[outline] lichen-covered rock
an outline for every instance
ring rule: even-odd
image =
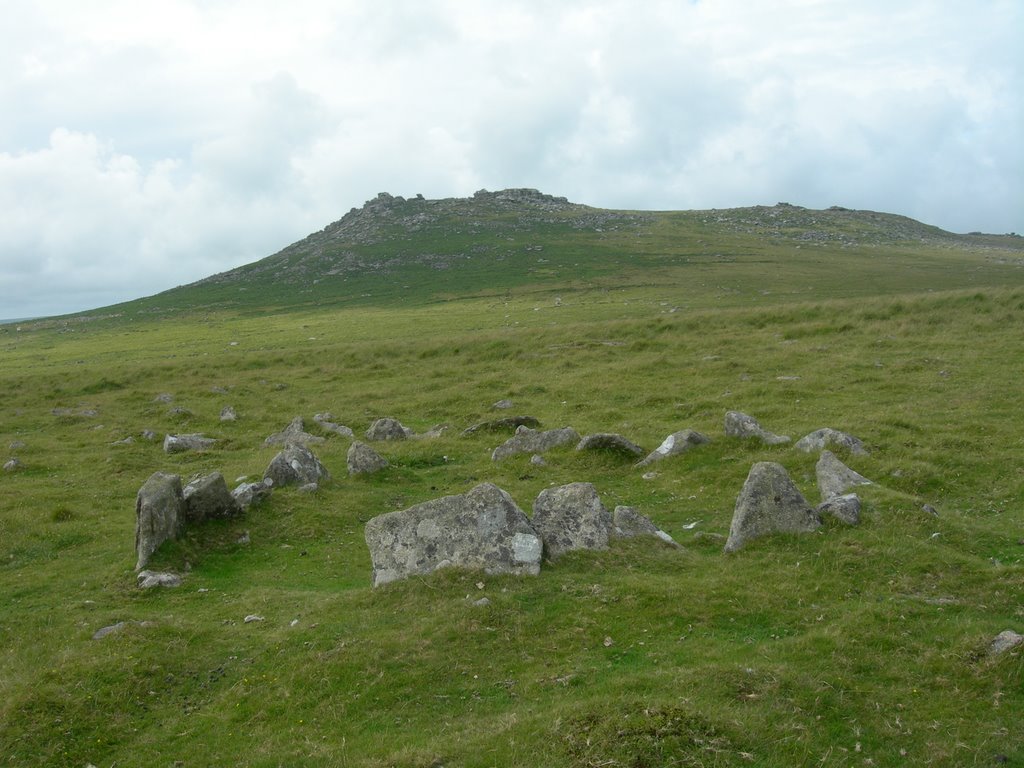
[[[778,445],[790,442],[790,437],[775,434],[763,428],[755,418],[740,412],[728,411],[724,420],[724,429],[727,436],[737,437],[747,439],[759,439],[767,445]]]
[[[302,445],[319,444],[325,442],[325,438],[306,433],[303,417],[297,415],[289,424],[286,428],[279,432],[271,435],[265,439],[264,444],[272,446],[278,445],[282,446],[290,444]]]
[[[603,451],[635,457],[643,456],[644,450],[621,435],[613,433],[597,433],[583,437],[577,445],[575,450],[582,451],[588,450],[595,451]]]
[[[517,415],[480,422],[471,426],[463,431],[463,436],[468,436],[480,432],[489,432],[514,431],[523,426],[533,429],[539,428],[540,424],[539,420],[533,416],[525,415]]]
[[[167,540],[179,538],[182,534],[185,516],[185,505],[180,476],[156,471],[138,491],[136,506],[136,530],[135,543],[137,558],[136,570],[142,570],[148,562],[153,553]]]
[[[612,516],[602,504],[595,488],[591,483],[580,482],[546,489],[539,494],[533,505],[532,524],[544,543],[545,556],[555,558],[568,551],[579,549],[601,550],[606,548],[613,529]]]
[[[374,441],[395,440],[405,440],[413,434],[412,430],[403,426],[397,419],[385,417],[375,420],[367,430],[366,435],[367,439]]]
[[[632,538],[638,536],[654,536],[676,547],[680,546],[669,534],[655,526],[651,520],[632,507],[626,506],[616,506],[612,515],[613,526],[612,531],[613,536],[625,538]]]
[[[217,443],[216,439],[206,437],[200,434],[182,434],[178,435],[166,434],[163,444],[163,450],[170,454],[191,451],[204,451],[213,447]]]
[[[635,466],[644,467],[668,457],[683,453],[698,445],[709,443],[710,439],[702,434],[691,429],[686,429],[673,433],[666,437],[659,447],[649,454]]]
[[[729,535],[725,548],[726,553],[736,551],[749,540],[772,533],[799,533],[815,531],[821,524],[817,512],[812,508],[793,483],[784,467],[775,462],[759,462],[754,464],[737,499]]]
[[[166,572],[157,572],[144,570],[137,574],[137,583],[140,589],[148,589],[156,587],[166,587],[171,588],[180,586],[182,582],[182,578],[177,574]]]
[[[868,451],[861,440],[847,433],[829,428],[821,428],[798,440],[794,447],[802,451],[809,453],[822,450],[827,447],[840,448],[844,449],[855,455],[867,455]]]
[[[816,472],[817,484],[823,501],[827,501],[833,497],[843,495],[848,490],[859,485],[869,485],[873,483],[848,467],[839,460],[831,451],[825,450],[821,454],[816,466]]]
[[[855,493],[832,497],[818,505],[817,510],[819,516],[830,515],[849,525],[859,525],[860,519],[861,501]]]
[[[444,497],[417,505],[405,510],[377,516],[366,522],[365,536],[373,565],[372,582],[374,587],[414,575],[427,574],[444,567],[458,567],[483,570],[488,573],[538,574],[542,552],[541,540],[525,515],[508,494],[493,484],[483,483],[464,494]]]
[[[330,478],[330,474],[308,447],[300,444],[289,444],[272,459],[264,474],[264,482],[269,480],[274,487],[312,483],[320,484]]]
[[[191,524],[208,519],[233,517],[242,513],[241,505],[231,494],[221,473],[214,472],[189,482],[183,489],[186,521]]]
[[[260,481],[262,482],[248,483],[243,482],[234,489],[231,494],[243,511],[247,511],[250,507],[258,505],[269,497],[272,493],[272,482]]]
[[[365,443],[358,441],[354,441],[349,448],[347,455],[347,467],[350,475],[367,474],[375,473],[388,467],[389,463],[371,447]]]
[[[559,446],[579,442],[580,436],[572,427],[543,431],[537,431],[521,425],[512,437],[492,451],[492,461],[498,461],[516,454],[523,453],[540,454]]]

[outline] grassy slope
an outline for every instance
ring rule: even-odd
[[[22,439],[23,470],[0,476],[0,760],[5,765],[461,765],[963,765],[1024,760],[1024,662],[1020,653],[990,660],[986,644],[1003,628],[1023,629],[1024,447],[1017,420],[1024,404],[1016,362],[1024,358],[1024,276],[1013,263],[937,245],[850,248],[757,242],[739,230],[677,264],[620,256],[621,278],[596,269],[578,284],[555,247],[546,248],[550,274],[476,298],[448,302],[424,291],[403,307],[337,306],[261,316],[247,310],[198,312],[173,323],[139,317],[2,334],[3,444]],[[608,552],[571,555],[526,580],[451,572],[371,590],[362,522],[376,514],[491,481],[508,490],[526,511],[545,486],[581,480],[594,481],[606,505],[632,503],[687,546],[681,553],[651,542],[616,543]],[[394,415],[420,432],[442,421],[454,426],[444,438],[381,447],[394,468],[372,479],[345,478],[346,440],[332,438],[317,451],[336,479],[313,497],[283,490],[243,520],[207,525],[160,553],[160,565],[192,569],[181,589],[139,593],[131,571],[135,492],[153,470],[259,475],[274,453],[261,440],[296,416],[324,410],[359,431],[380,415]],[[798,437],[826,424],[861,436],[873,452],[847,461],[878,484],[863,490],[865,521],[855,530],[829,525],[816,535],[765,539],[728,558],[692,531],[727,532],[735,497],[753,461],[780,460],[812,501],[815,456],[724,439],[720,422],[728,408],[756,414],[769,429]],[[653,480],[614,458],[554,451],[543,469],[519,459],[490,463],[497,436],[457,436],[502,396],[550,426],[620,432],[651,449],[668,433],[689,426],[715,438],[711,445],[658,466]],[[110,444],[143,429],[204,432],[222,440],[207,454],[166,456],[157,443]],[[92,632],[118,620],[154,621],[94,642]],[[195,415],[177,418],[152,398],[167,391]],[[677,240],[667,223],[649,236],[655,255]],[[230,402],[240,421],[222,425],[217,414]],[[919,511],[923,501],[939,507],[938,519]]]

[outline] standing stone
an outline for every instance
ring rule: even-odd
[[[644,450],[621,435],[613,433],[597,433],[582,438],[576,447],[576,451],[603,451],[635,457],[643,456]]]
[[[492,451],[492,461],[498,461],[516,454],[523,453],[540,454],[561,445],[580,442],[580,436],[572,427],[543,431],[537,431],[521,425],[516,431],[515,435]]]
[[[136,509],[136,547],[137,559],[136,570],[142,570],[148,562],[152,554],[167,540],[179,538],[182,533],[185,516],[185,505],[180,476],[161,472],[155,472],[138,491]]]
[[[581,482],[546,489],[539,494],[533,505],[533,526],[544,542],[545,555],[549,558],[555,558],[568,551],[579,549],[601,550],[606,548],[613,529],[612,516],[602,504],[593,484]]]
[[[725,435],[747,439],[759,439],[767,445],[779,445],[790,442],[790,437],[777,435],[764,429],[756,419],[744,413],[733,411],[728,411],[725,417],[724,423]]]
[[[862,441],[850,434],[829,428],[822,428],[807,435],[799,440],[794,447],[807,453],[821,450],[829,446],[845,449],[855,455],[869,455]]]
[[[367,438],[374,441],[391,440],[403,440],[412,435],[412,430],[403,426],[398,420],[386,417],[375,420],[366,433]]]
[[[347,455],[347,467],[350,475],[367,474],[375,473],[388,467],[389,463],[372,448],[364,442],[354,441],[349,448]]]
[[[661,445],[642,460],[636,464],[636,467],[644,467],[668,457],[684,453],[694,446],[709,443],[710,439],[702,434],[691,429],[687,429],[674,433],[665,438]]]
[[[365,528],[365,539],[369,548],[373,566],[372,581],[374,587],[413,575],[427,574],[444,567],[480,569],[493,574],[503,573],[536,575],[539,571],[543,544],[525,515],[508,494],[493,484],[483,483],[464,494],[444,497],[417,505],[406,510],[379,515],[368,521]]]
[[[793,483],[785,469],[780,464],[772,462],[759,462],[754,464],[737,499],[729,535],[725,548],[725,552],[732,552],[741,548],[749,540],[772,533],[797,533],[814,531],[821,525],[819,517]]]
[[[284,486],[294,484],[320,483],[330,478],[329,473],[310,449],[303,445],[297,444],[290,444],[273,458],[264,475],[264,482],[270,480],[273,486]]]
[[[860,485],[871,485],[871,481],[862,476],[842,463],[832,452],[825,450],[821,454],[815,468],[818,487],[823,501],[827,501],[833,497],[842,495],[850,488]]]
[[[626,506],[616,506],[612,515],[613,524],[612,535],[623,538],[632,538],[638,536],[654,536],[671,545],[677,547],[681,547],[670,535],[655,526],[651,520],[632,507]]]
[[[849,525],[859,525],[860,519],[861,501],[855,493],[839,496],[834,496],[818,505],[817,510],[820,517],[828,514]]]
[[[324,438],[307,433],[304,429],[304,419],[300,416],[296,416],[285,429],[266,438],[264,442],[265,445],[276,445],[299,444],[303,445],[316,444],[326,442]]]
[[[204,451],[212,447],[217,441],[211,438],[207,438],[200,434],[187,434],[177,435],[167,434],[164,439],[163,450],[167,453],[177,453],[191,451]]]
[[[237,516],[242,512],[241,506],[228,490],[225,480],[220,472],[214,472],[189,482],[183,489],[186,511],[186,521],[191,524],[214,518],[225,518]]]

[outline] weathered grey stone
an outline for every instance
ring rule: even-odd
[[[491,407],[496,410],[504,410],[511,409],[514,405],[513,401],[509,399],[501,399],[493,404]]]
[[[174,406],[167,411],[169,415],[178,417],[185,419],[193,417],[194,413],[189,409],[183,406]]]
[[[835,447],[844,449],[855,455],[869,455],[862,441],[850,434],[829,428],[821,428],[807,435],[799,440],[794,447],[802,451],[809,453],[822,450],[828,447]]]
[[[842,522],[851,525],[858,525],[860,521],[861,502],[856,493],[838,496],[834,496],[819,504],[816,509],[820,516],[831,515]]]
[[[225,480],[220,472],[213,473],[194,479],[183,488],[186,512],[186,522],[191,524],[214,518],[226,518],[239,515],[242,511],[241,506],[228,490]]]
[[[140,589],[149,589],[155,587],[167,587],[171,588],[180,586],[182,582],[181,577],[177,574],[166,572],[157,572],[144,570],[137,574],[137,583]]]
[[[412,439],[435,439],[441,437],[449,429],[449,425],[443,424],[439,424],[433,426],[425,432],[418,434],[409,433],[408,437]]]
[[[170,393],[161,393],[154,398],[154,402],[157,402],[167,404],[173,402],[174,398]]]
[[[772,533],[798,533],[814,531],[821,525],[818,515],[795,486],[784,468],[779,464],[772,462],[759,462],[754,464],[737,499],[728,540],[725,546],[726,553],[736,551],[749,540]]]
[[[13,440],[9,445],[9,450],[14,451],[20,450],[26,448],[27,446],[25,442],[21,440]]]
[[[223,408],[220,413],[220,421],[224,422],[237,420],[237,413],[233,406],[228,405]]]
[[[20,460],[15,457],[13,457],[3,464],[3,470],[7,472],[13,472],[21,468],[22,464]]]
[[[990,655],[999,655],[1024,644],[1024,636],[1012,630],[1003,630],[992,642],[989,649]]]
[[[823,450],[816,466],[817,483],[823,502],[833,497],[842,495],[849,489],[859,485],[871,485],[871,481],[865,478],[845,465],[831,451]]]
[[[606,548],[613,529],[612,516],[602,504],[593,483],[579,482],[546,489],[540,493],[534,503],[532,521],[534,528],[543,541],[545,554],[549,558],[555,558],[568,551],[579,549],[601,550]]]
[[[264,481],[270,480],[274,486],[278,487],[295,484],[300,485],[308,483],[315,483],[319,484],[330,478],[329,473],[310,449],[303,445],[297,444],[290,444],[274,457],[264,474]]]
[[[365,443],[358,441],[354,441],[349,448],[347,455],[347,463],[349,475],[368,474],[375,473],[388,467],[389,463],[371,447]]]
[[[541,467],[547,466],[547,462],[544,457],[538,454],[533,454],[535,455],[531,456],[530,463],[532,466]]]
[[[134,444],[135,440],[134,436],[128,436],[119,440],[118,440],[111,443],[111,446],[125,446]]]
[[[710,439],[702,434],[691,429],[687,429],[673,433],[664,439],[660,446],[635,465],[639,467],[644,467],[668,457],[684,453],[694,446],[709,443]]]
[[[324,438],[307,433],[304,429],[304,419],[300,416],[296,416],[285,429],[266,438],[263,444],[272,446],[277,445],[283,446],[290,444],[302,445],[319,444],[325,442]]]
[[[96,631],[91,638],[94,640],[98,640],[121,631],[129,626],[149,627],[155,625],[155,622],[149,621],[130,621],[128,622],[122,621],[112,625],[106,626]]]
[[[324,413],[318,413],[314,415],[313,420],[323,429],[343,437],[352,438],[354,434],[353,430],[346,426],[335,423],[333,414],[326,412]]]
[[[404,426],[396,419],[386,417],[378,419],[367,429],[366,436],[369,440],[377,441],[390,440],[403,440],[409,437],[413,434],[412,430]]]
[[[376,516],[366,523],[365,536],[373,564],[372,584],[377,586],[413,575],[430,573],[440,568],[451,566],[483,570],[488,573],[538,574],[542,554],[542,543],[526,516],[507,493],[492,484],[483,483],[464,494],[445,497],[423,503],[402,511]]]
[[[533,429],[539,428],[540,424],[539,420],[533,416],[525,415],[517,415],[480,422],[471,426],[463,431],[463,436],[467,436],[480,432],[487,432],[514,431],[521,426],[523,426]]]
[[[142,570],[158,547],[169,539],[175,539],[181,536],[185,517],[185,505],[180,476],[161,472],[155,472],[138,491],[136,507],[136,533],[135,542],[137,558],[136,570]]]
[[[638,512],[635,508],[627,506],[616,506],[612,515],[613,526],[612,531],[613,536],[625,538],[632,538],[638,536],[654,536],[676,547],[680,546],[670,535],[655,526],[650,519]]]
[[[579,451],[589,450],[596,451],[603,451],[622,454],[635,457],[643,456],[644,450],[621,435],[613,433],[596,433],[582,438],[575,448]]]
[[[234,489],[231,494],[244,512],[251,507],[259,504],[270,496],[272,492],[272,482],[260,481],[262,482],[249,483],[243,482]]]
[[[319,491],[319,487],[318,483],[308,483],[300,486],[297,491],[301,493],[311,494],[315,493]]]
[[[492,460],[498,461],[516,454],[523,453],[540,454],[559,446],[579,442],[580,436],[572,427],[543,431],[537,431],[521,425],[516,431],[515,435],[492,451]]]
[[[693,542],[706,542],[715,545],[724,545],[727,540],[726,536],[719,533],[698,531],[693,534]]]
[[[144,429],[141,434],[142,439],[152,442],[158,439],[157,433],[153,430],[149,429]]]
[[[204,451],[209,449],[215,445],[217,441],[212,438],[207,438],[200,434],[184,434],[178,435],[166,434],[163,444],[163,450],[167,453],[175,453],[191,451]]]
[[[767,445],[778,445],[790,442],[790,437],[775,434],[764,429],[756,419],[744,413],[729,410],[725,416],[724,427],[726,435],[748,439],[759,439]]]

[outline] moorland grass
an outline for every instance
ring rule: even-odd
[[[983,765],[1024,760],[1024,655],[987,656],[988,643],[1001,629],[1024,629],[1024,445],[1019,361],[1024,360],[1024,282],[1014,270],[989,273],[985,287],[950,291],[960,278],[941,270],[910,273],[899,264],[890,275],[873,270],[841,299],[828,290],[715,300],[686,283],[560,293],[562,304],[514,295],[377,307],[302,309],[262,316],[225,310],[72,326],[48,325],[2,333],[3,446],[20,439],[22,468],[0,477],[0,765],[209,765],[476,766]],[[362,523],[373,516],[485,482],[499,484],[528,512],[538,492],[557,483],[593,481],[606,505],[633,504],[685,546],[681,552],[654,541],[616,541],[607,551],[570,554],[529,579],[450,571],[372,589]],[[331,434],[315,451],[335,477],[313,496],[284,489],[240,520],[204,524],[158,552],[154,565],[187,573],[181,589],[139,592],[133,573],[134,494],[153,470],[258,477],[276,452],[262,441],[290,421],[324,410],[360,433],[378,416],[394,416],[421,433],[439,422],[452,425],[442,437],[379,446],[393,466],[377,476],[345,477],[347,441]],[[753,461],[780,461],[812,502],[816,455],[724,438],[721,419],[730,408],[745,411],[794,440],[823,425],[852,432],[868,443],[870,456],[841,456],[876,485],[862,487],[863,522],[855,529],[828,522],[817,534],[760,539],[730,557],[700,533],[727,533],[735,498]],[[657,465],[652,479],[616,457],[557,449],[540,468],[519,457],[490,462],[499,435],[459,435],[505,396],[547,426],[620,432],[650,450],[674,430],[691,427],[713,437],[711,444]],[[207,453],[166,455],[141,430],[202,432],[221,441]],[[94,641],[94,631],[119,621],[149,622]],[[227,403],[238,409],[238,422],[218,421]]]

